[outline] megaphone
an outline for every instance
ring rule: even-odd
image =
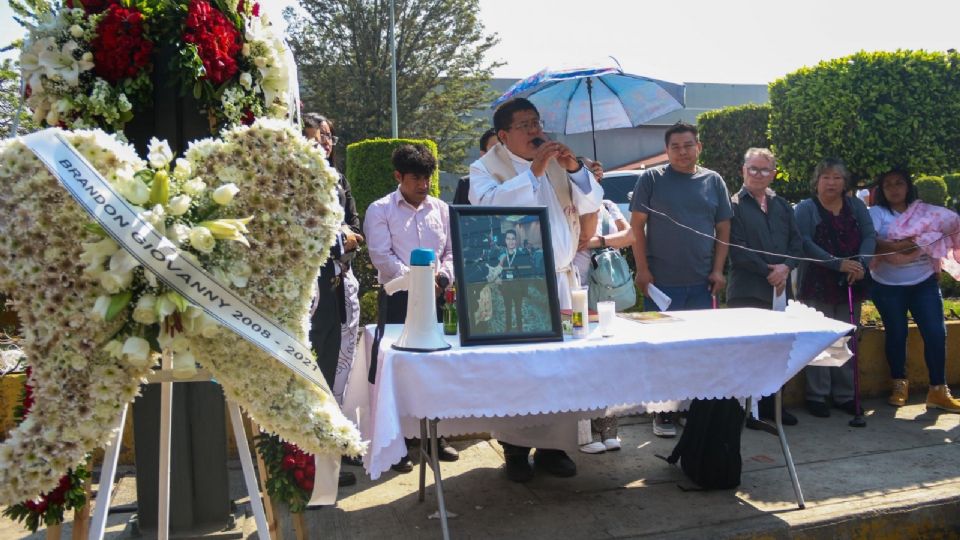
[[[449,349],[451,345],[444,340],[437,318],[434,290],[434,266],[435,256],[433,250],[418,248],[411,251],[410,264],[410,271],[384,285],[385,292],[390,295],[402,290],[408,291],[408,300],[404,328],[398,340],[392,344],[393,349],[416,352],[430,352]]]

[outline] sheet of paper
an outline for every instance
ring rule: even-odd
[[[778,295],[776,291],[776,287],[773,287],[773,292],[772,311],[785,311],[787,304],[786,287],[784,287],[783,291]]]
[[[669,297],[654,285],[650,283],[647,290],[647,295],[654,301],[661,311],[666,311],[669,307],[672,301]]]

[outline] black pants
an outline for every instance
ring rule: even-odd
[[[330,388],[333,389],[339,357],[341,342],[341,314],[343,310],[343,291],[342,286],[333,274],[332,267],[323,267],[319,279],[318,293],[319,297],[318,307],[311,317],[311,327],[309,338],[312,347],[317,355],[317,363],[325,380]]]

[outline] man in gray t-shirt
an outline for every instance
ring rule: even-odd
[[[645,293],[652,282],[671,299],[670,310],[710,309],[712,295],[724,289],[726,282],[723,272],[728,250],[732,212],[729,195],[722,178],[716,172],[696,165],[702,146],[698,139],[696,126],[678,123],[666,130],[665,140],[669,165],[645,171],[639,178],[631,200],[631,224],[634,235],[633,253],[636,264],[636,284]],[[676,432],[668,415],[660,413],[654,418],[654,434],[664,437],[674,436]],[[656,310],[656,306],[647,296],[644,300],[645,310]],[[696,233],[675,223],[671,219],[700,233]]]

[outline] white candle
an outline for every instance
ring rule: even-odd
[[[588,307],[588,292],[587,288],[574,288],[571,292],[571,296],[572,310],[574,314],[580,313],[580,320],[583,325],[579,326],[574,325],[573,332],[574,337],[585,337],[589,328]]]

